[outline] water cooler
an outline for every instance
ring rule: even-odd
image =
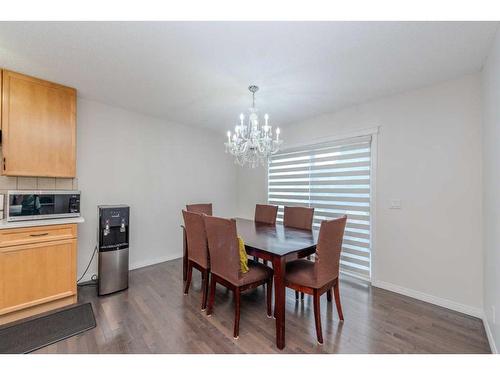
[[[129,258],[129,206],[125,205],[102,205],[98,207],[99,222],[98,229],[98,295],[104,295],[123,290],[128,288]]]

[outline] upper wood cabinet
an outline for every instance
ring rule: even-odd
[[[3,175],[16,176],[69,177],[75,177],[76,171],[76,90],[68,87],[9,71],[3,69],[2,76],[1,122],[3,167],[1,171]]]

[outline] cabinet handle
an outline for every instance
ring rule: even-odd
[[[34,237],[38,237],[47,235],[49,234],[47,231],[46,233],[36,234],[30,234],[30,236]]]

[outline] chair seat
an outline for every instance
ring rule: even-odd
[[[272,276],[273,270],[261,263],[252,260],[248,260],[249,271],[243,274],[241,272],[239,275],[238,285],[236,286],[241,286],[253,283],[260,281],[266,280]]]
[[[335,279],[330,276],[324,275],[318,275],[315,271],[315,262],[303,259],[299,259],[286,263],[286,273],[285,278],[286,282],[311,288],[318,289],[335,280]]]

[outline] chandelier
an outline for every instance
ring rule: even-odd
[[[229,131],[227,132],[226,153],[228,152],[235,157],[235,163],[241,166],[247,164],[252,168],[256,168],[259,164],[266,166],[271,155],[279,151],[280,145],[284,142],[279,139],[280,129],[276,127],[275,136],[274,138],[272,128],[268,123],[269,119],[268,113],[264,115],[264,125],[260,124],[257,108],[255,106],[255,93],[259,90],[258,86],[252,85],[248,87],[253,97],[252,106],[249,110],[248,120],[245,125],[245,115],[240,113],[240,124],[235,126],[234,135]]]

